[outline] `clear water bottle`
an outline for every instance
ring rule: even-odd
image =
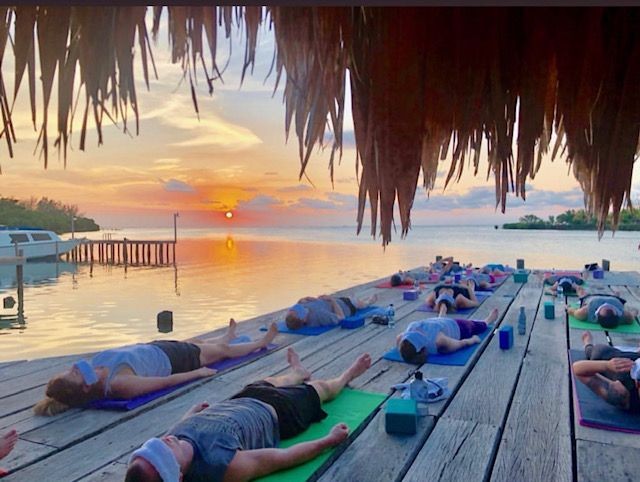
[[[387,310],[388,322],[388,327],[390,328],[394,328],[395,326],[395,311],[394,306],[393,304],[389,304],[389,306]]]
[[[414,289],[416,292],[420,292],[420,283],[418,279],[415,279],[414,282]]]
[[[525,307],[521,305],[518,320],[518,331],[519,335],[525,335],[526,333],[526,320]]]
[[[562,284],[558,284],[557,286],[556,293],[558,298],[560,298],[564,296],[564,292]]]
[[[409,388],[410,398],[414,400],[424,402],[428,400],[428,385],[426,381],[424,381],[423,373],[420,371],[416,371],[414,374],[414,378],[409,384]]]

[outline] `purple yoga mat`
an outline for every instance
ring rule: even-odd
[[[126,411],[134,409],[162,396],[170,393],[179,388],[187,385],[194,381],[187,382],[177,385],[145,394],[131,399],[104,399],[95,401],[89,404],[88,408],[96,409],[117,410],[121,410]],[[245,356],[225,359],[209,365],[207,367],[221,371],[228,369],[259,357],[277,347],[279,345],[271,344],[264,348],[253,352]]]
[[[481,305],[484,301],[484,300],[493,294],[493,292],[481,291],[476,291],[475,293],[478,300]],[[429,312],[435,312],[435,307],[424,304],[416,309],[416,311]],[[473,308],[458,309],[452,313],[459,314],[467,314],[471,313],[479,307],[471,307]]]

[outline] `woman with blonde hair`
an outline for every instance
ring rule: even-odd
[[[214,375],[216,371],[206,366],[226,358],[240,357],[267,346],[277,336],[277,326],[273,323],[264,337],[259,340],[246,343],[229,344],[236,336],[236,323],[232,318],[226,333],[221,337],[190,342],[186,341],[157,341],[125,346],[100,352],[89,361],[81,360],[66,371],[53,377],[49,382],[46,389],[46,398],[34,405],[34,412],[38,415],[54,415],[73,407],[86,407],[90,402],[106,398],[129,399],[162,389]]]

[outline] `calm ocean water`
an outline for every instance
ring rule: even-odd
[[[286,228],[215,230],[180,230],[177,248],[177,267],[128,268],[108,266],[62,263],[30,263],[25,270],[24,310],[25,324],[10,320],[17,308],[0,310],[0,361],[77,353],[151,339],[182,339],[225,325],[230,317],[243,320],[286,307],[302,296],[327,293],[389,275],[398,270],[426,264],[437,255],[452,255],[458,260],[479,265],[489,262],[499,262],[514,265],[517,258],[525,258],[527,267],[578,269],[586,263],[609,259],[613,270],[640,270],[639,232],[607,233],[599,242],[594,232],[514,231],[475,226],[437,227],[414,227],[405,241],[396,237],[384,251],[379,241],[365,235],[356,236],[354,227],[332,228]],[[173,239],[173,230],[125,230],[113,232],[113,239]],[[155,315],[165,309],[174,312],[174,332],[167,334],[157,333]],[[0,267],[0,296],[17,296],[12,270]],[[100,240],[102,233],[91,233],[89,237]]]

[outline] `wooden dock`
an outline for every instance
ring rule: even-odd
[[[568,348],[582,348],[581,331],[568,329],[561,303],[556,300],[556,320],[544,319],[543,301],[553,299],[544,294],[541,279],[532,275],[524,285],[508,279],[469,318],[482,319],[495,307],[500,311],[499,324],[516,323],[519,307],[524,305],[527,316],[527,335],[514,335],[514,348],[500,351],[497,333],[486,338],[466,366],[423,365],[422,369],[427,377],[446,377],[453,393],[449,399],[429,405],[429,415],[420,418],[418,433],[412,436],[388,435],[384,429],[384,403],[311,478],[325,482],[336,481],[607,481],[638,480],[640,472],[640,436],[581,427],[576,420],[569,374]],[[4,481],[123,481],[128,454],[150,437],[160,435],[195,402],[224,400],[251,381],[282,373],[286,369],[285,348],[293,345],[316,378],[332,376],[346,368],[360,352],[369,352],[373,358],[372,368],[354,382],[353,388],[396,396],[389,387],[410,378],[411,366],[384,360],[381,356],[393,345],[395,336],[411,322],[431,315],[416,311],[426,292],[416,301],[402,301],[402,290],[374,288],[378,280],[342,291],[338,294],[365,296],[378,292],[378,305],[395,304],[397,324],[394,329],[371,324],[355,330],[335,329],[315,338],[281,333],[276,339],[279,349],[247,364],[190,385],[132,411],[118,412],[74,409],[52,418],[34,417],[30,407],[42,397],[47,379],[77,359],[78,355],[0,364],[0,432],[12,426],[20,432],[20,441],[10,456],[0,463],[12,471]],[[606,272],[603,280],[589,280],[589,289],[618,290],[631,306],[640,306],[640,275],[635,272]],[[283,315],[282,310],[241,323],[238,332],[258,337],[260,326]],[[638,344],[640,337],[612,335],[613,344]],[[595,342],[605,343],[604,332],[593,331]]]
[[[66,254],[67,261],[123,265],[128,266],[157,265],[167,265],[175,263],[176,242],[172,240],[132,240],[125,238],[121,240],[114,239],[92,240],[86,240]]]

